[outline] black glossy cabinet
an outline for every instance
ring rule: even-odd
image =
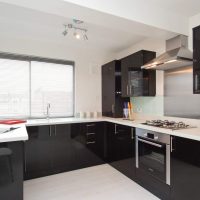
[[[142,96],[155,96],[156,92],[156,71],[154,70],[142,70],[141,67],[143,65],[156,57],[156,53],[151,51],[142,50],[126,57],[121,59],[121,67],[122,77],[121,75],[122,82],[121,80],[122,95],[123,97]]]
[[[102,66],[102,114],[103,116],[114,117],[123,117],[123,102],[127,100],[121,97],[121,65],[120,61],[116,60],[113,61],[108,63]]]
[[[104,163],[104,141],[105,137],[104,133],[104,125],[103,121],[98,123],[92,123],[70,124],[65,124],[45,126],[37,126],[27,127],[27,131],[29,136],[29,140],[25,142],[25,147],[24,156],[25,154],[24,165],[25,179],[30,179],[45,176],[62,172],[69,171],[82,168]]]
[[[72,155],[75,155],[74,165],[74,169],[78,169],[86,167],[88,167],[105,163],[104,158],[104,148],[105,140],[104,123],[102,122],[98,122],[94,123],[88,123],[72,124],[72,136],[73,150]]]
[[[109,164],[125,175],[133,180],[134,180],[135,174],[135,129],[128,126],[121,125],[112,123],[108,123],[107,126],[107,159]]]
[[[25,148],[24,155],[25,159],[24,160],[24,171],[25,179],[29,179],[44,176],[49,175],[53,173],[53,153],[54,155],[53,146],[54,148],[53,139],[52,127],[50,126],[44,125],[46,126],[37,126],[27,127],[28,137],[29,135],[29,140],[25,142]]]
[[[200,26],[199,26],[193,29],[193,90],[194,94],[200,94]]]
[[[1,143],[0,145],[0,149],[3,148],[7,148],[12,152],[11,155],[7,156],[3,156],[1,151],[0,162],[0,199],[5,200],[23,200],[23,146],[24,146],[23,142],[11,142],[7,143]]]
[[[71,126],[67,124],[61,124],[59,125],[53,125],[49,127],[50,129],[50,133],[52,141],[52,150],[51,159],[52,157],[52,168],[54,173],[56,173],[73,170],[72,159],[73,161],[73,150],[71,134]]]
[[[27,127],[27,131],[29,136],[29,140],[25,142],[25,158],[24,165],[25,179],[29,179],[48,175],[53,174],[57,172],[66,171],[70,169],[70,158],[68,157],[70,149],[68,145],[70,141],[68,139],[70,136],[70,125],[52,125],[50,126],[46,125],[44,126],[37,126]]]
[[[199,187],[200,183],[200,142],[192,140],[179,137],[172,137],[172,149],[173,149],[171,153],[171,199],[174,200],[199,200],[200,198],[200,191]]]

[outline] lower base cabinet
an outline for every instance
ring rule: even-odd
[[[23,146],[23,142],[10,142],[8,143],[1,143],[0,146],[0,150],[1,154],[0,159],[0,199],[5,200],[23,200]],[[7,149],[9,151],[9,155],[7,151]]]
[[[52,152],[53,154],[52,147],[52,138],[50,130],[50,126],[33,126],[31,127],[27,127],[28,136],[29,138],[25,143],[24,148],[25,146],[24,153],[24,176],[25,180],[44,176],[51,174],[52,166]]]
[[[107,159],[109,164],[128,177],[133,180],[135,179],[135,129],[131,127],[112,123],[107,123]]]
[[[29,140],[25,142],[24,161],[24,168],[25,180],[49,175],[73,170],[105,163],[104,158],[104,138],[105,140],[104,123],[102,122],[90,123],[66,124],[45,126],[37,126],[27,127],[27,131],[29,136]]]
[[[200,183],[200,142],[192,140],[179,137],[172,137],[172,142],[171,163],[171,200],[199,200],[200,198],[200,187],[199,189]]]
[[[8,163],[5,159],[0,157],[0,199],[7,200],[15,199],[16,200],[23,200],[23,175],[22,171],[23,167],[22,163],[23,159],[23,143],[24,145],[24,179],[30,179],[62,172],[79,169],[101,164],[108,163],[116,169],[148,190],[163,200],[200,200],[200,142],[188,139],[173,136],[171,142],[171,184],[170,186],[153,179],[150,175],[141,170],[135,168],[135,129],[130,127],[113,123],[96,122],[94,123],[80,123],[45,126],[39,126],[27,127],[29,140],[24,143],[20,142],[6,143],[0,144],[0,147],[7,147],[11,149],[13,153],[11,157],[13,168],[13,182],[11,178],[11,172]]]

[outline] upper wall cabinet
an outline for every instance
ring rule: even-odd
[[[199,26],[193,29],[193,88],[194,94],[200,94],[200,26]]]
[[[156,92],[156,71],[154,70],[142,70],[141,67],[143,65],[156,57],[156,53],[151,51],[142,50],[137,52],[122,59],[121,60],[121,65],[122,79],[121,83],[122,91],[122,95],[123,97],[144,96],[155,96]]]
[[[113,61],[108,63],[102,66],[102,112],[103,116],[112,117],[123,117],[123,101],[126,99],[121,98],[121,65],[120,61],[116,60]]]

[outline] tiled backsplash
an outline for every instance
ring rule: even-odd
[[[163,116],[164,114],[164,97],[162,96],[156,96],[154,97],[133,97],[132,96],[131,101],[133,105],[133,109],[135,113],[145,114],[152,115]]]

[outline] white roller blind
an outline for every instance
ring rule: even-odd
[[[22,118],[27,117],[30,115],[29,102],[30,104],[29,91],[29,62],[25,61],[14,60],[6,59],[0,59],[0,117],[11,117]]]
[[[73,95],[74,97],[73,90],[74,89],[73,82],[73,66],[69,65],[56,64],[50,63],[32,61],[31,64],[31,117],[42,117],[46,116],[46,111],[47,103],[50,103],[51,107],[50,108],[50,117],[66,117],[73,116],[74,112],[73,107]]]

